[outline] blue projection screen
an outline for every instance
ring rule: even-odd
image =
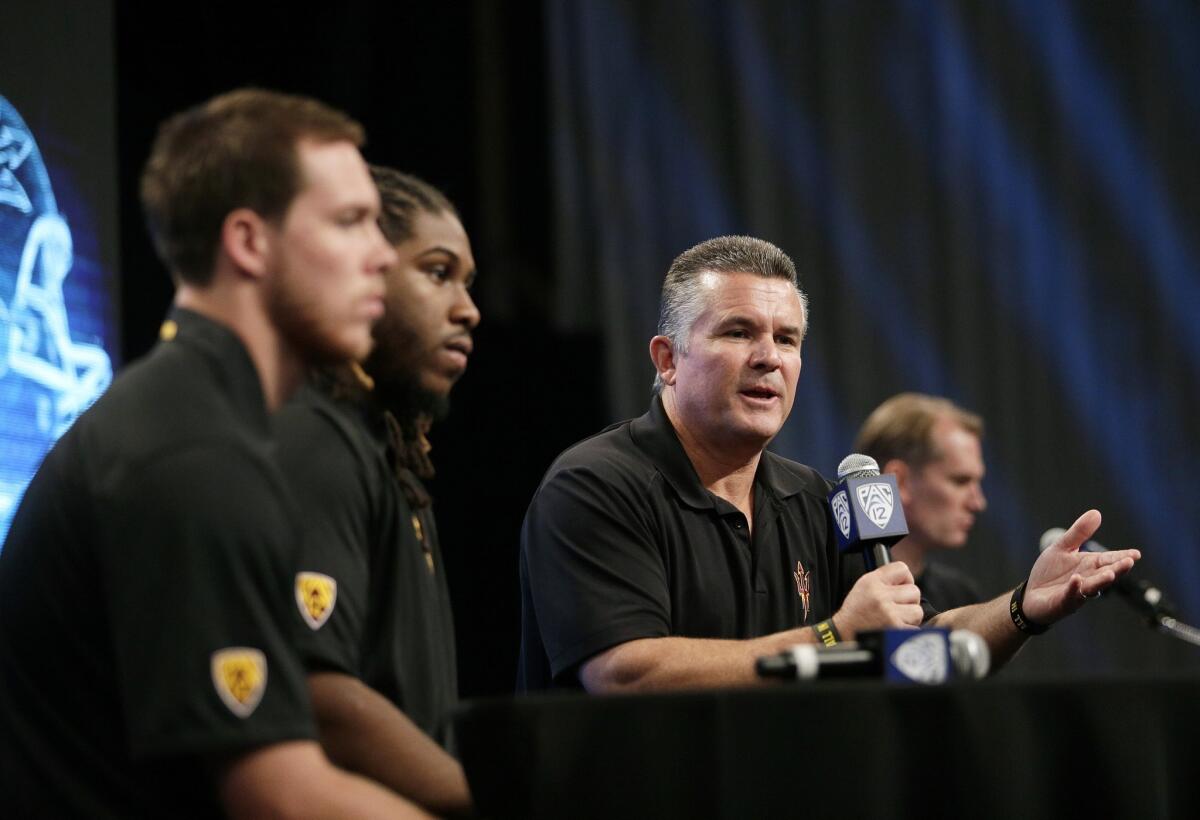
[[[17,10],[1,45],[7,47],[0,77],[0,545],[27,484],[52,444],[109,385],[117,358],[115,187],[112,100],[111,14],[106,4],[97,4],[88,14],[103,16],[99,26],[55,14],[54,3],[42,3],[35,9]],[[58,58],[76,62],[73,72],[20,57],[46,52],[38,47],[38,39],[53,39]],[[12,43],[24,46],[13,58]]]

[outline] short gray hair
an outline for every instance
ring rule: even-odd
[[[804,323],[802,332],[806,332],[808,323],[808,302],[806,294],[800,289],[794,263],[786,253],[770,242],[747,236],[721,236],[704,241],[683,252],[674,260],[667,273],[662,290],[657,334],[669,338],[676,353],[686,354],[688,342],[694,323],[707,306],[709,294],[703,288],[702,275],[709,272],[721,274],[750,273],[766,278],[782,279],[791,283],[800,299]],[[656,374],[653,389],[658,394],[664,386],[660,375]]]

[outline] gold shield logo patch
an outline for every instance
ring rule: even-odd
[[[319,630],[331,615],[336,604],[337,590],[337,583],[331,576],[313,572],[301,572],[296,575],[295,596],[301,615],[312,630]]]
[[[257,649],[246,647],[231,647],[213,653],[211,661],[212,680],[218,695],[233,713],[242,718],[248,717],[258,705],[265,690],[267,679],[267,664],[264,654]]]

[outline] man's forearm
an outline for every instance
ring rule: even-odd
[[[473,808],[470,793],[461,765],[422,731],[392,703],[357,679],[341,673],[324,672],[309,675],[309,685],[322,743],[328,755],[337,765],[369,777],[439,814],[469,814]]]
[[[639,639],[615,646],[585,661],[580,670],[580,680],[589,692],[628,692],[750,685],[759,682],[754,663],[760,657],[784,651],[790,646],[818,641],[814,628],[805,626],[746,640],[703,639],[675,637]],[[892,627],[917,626],[921,620],[920,593],[904,564],[888,564],[864,575],[857,580],[839,609],[829,620],[835,623],[842,640],[853,640],[859,630]],[[998,634],[997,647],[1003,643]]]
[[[1007,592],[993,600],[942,612],[929,621],[929,625],[953,629],[966,629],[980,635],[988,645],[991,657],[991,671],[997,671],[1012,658],[1028,639],[1013,623],[1009,611],[1011,592]]]
[[[320,820],[345,817],[406,819],[429,818],[430,814],[391,791],[363,777],[339,769],[332,765],[317,743],[312,741],[291,741],[257,748],[235,759],[218,764],[218,794],[226,814],[236,820],[268,817],[304,820]]]
[[[728,640],[673,637],[640,639],[615,646],[586,661],[581,667],[580,680],[590,693],[642,692],[752,685],[761,682],[755,671],[755,662],[760,657],[783,651],[794,644],[816,642],[811,628],[800,628],[748,640]]]

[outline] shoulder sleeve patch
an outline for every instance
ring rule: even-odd
[[[301,615],[310,628],[315,631],[321,628],[330,617],[335,607],[337,595],[337,581],[331,577],[320,573],[303,571],[296,574],[295,585],[295,598]]]
[[[263,695],[267,680],[267,664],[264,654],[257,649],[246,647],[231,647],[213,652],[211,663],[211,673],[214,686],[222,701],[237,716],[246,718],[255,710]]]

